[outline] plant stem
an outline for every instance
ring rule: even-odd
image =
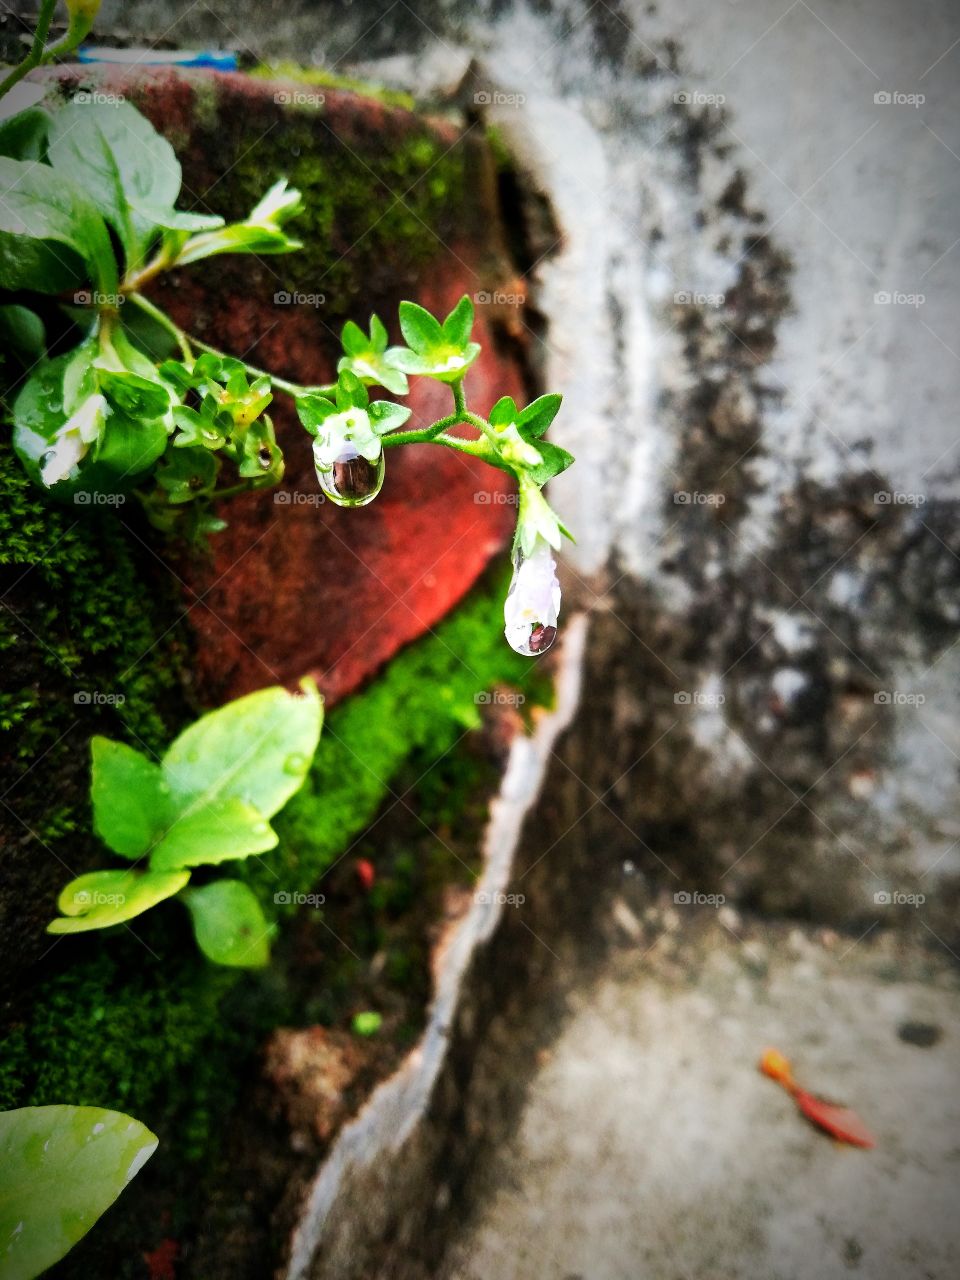
[[[185,362],[192,365],[194,357],[187,335],[174,323],[170,317],[141,294],[134,291],[129,294],[129,299],[173,336],[177,342]]]
[[[43,59],[45,43],[56,4],[56,0],[42,0],[32,44],[30,49],[23,61],[8,74],[0,84],[0,99],[31,70],[40,65]]]

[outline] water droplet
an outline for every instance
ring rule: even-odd
[[[272,457],[270,449],[266,447],[262,447],[258,452],[258,462],[261,468],[265,470],[269,470],[272,464]]]
[[[522,656],[539,656],[551,648],[557,637],[557,622],[560,606],[560,588],[556,573],[556,565],[549,545],[540,538],[529,557],[517,552],[513,577],[504,607],[505,635],[511,647]]]
[[[360,454],[352,444],[345,442],[337,456],[329,467],[316,466],[316,470],[321,489],[336,504],[343,507],[360,507],[372,501],[382,488],[385,470],[384,456],[382,452],[375,463],[371,463]]]

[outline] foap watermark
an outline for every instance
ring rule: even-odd
[[[674,293],[674,305],[685,305],[717,307],[722,307],[725,303],[725,294],[720,292],[706,292],[690,290],[679,290]]]
[[[119,893],[108,893],[97,890],[81,890],[73,893],[73,902],[76,908],[86,909],[104,906],[123,906],[126,901],[126,895]]]
[[[910,693],[898,690],[881,690],[874,693],[874,704],[879,705],[902,706],[923,706],[926,701],[926,696],[921,693]]]
[[[918,507],[925,504],[927,500],[925,495],[921,493],[900,491],[876,491],[873,497],[875,505],[908,506]]]
[[[308,106],[312,107],[323,106],[326,100],[323,92],[295,89],[289,90],[279,90],[273,96],[274,104],[286,106]]]
[[[73,301],[76,306],[94,306],[100,308],[108,308],[117,309],[125,304],[127,296],[122,293],[106,293],[98,291],[82,290],[74,292]]]
[[[697,690],[691,691],[680,690],[674,694],[674,704],[679,705],[718,707],[724,705],[726,699],[724,693]]]
[[[109,493],[87,490],[77,490],[73,496],[74,505],[82,505],[116,507],[124,505],[126,501],[126,495],[117,493]]]
[[[721,107],[726,103],[726,96],[722,93],[709,93],[698,90],[681,90],[674,93],[673,98],[674,103],[679,105],[698,106]]]
[[[926,298],[923,293],[906,292],[898,290],[882,290],[874,292],[874,305],[906,306],[917,309],[925,304]]]
[[[495,505],[514,506],[519,504],[519,494],[500,491],[479,491],[474,494],[474,503],[480,505]]]
[[[519,307],[525,305],[526,297],[525,293],[500,290],[485,291],[481,290],[474,294],[473,299],[476,305],[495,305]]]
[[[875,905],[882,906],[907,906],[918,908],[926,902],[926,896],[921,893],[906,893],[899,890],[882,890],[874,893],[873,898]]]
[[[326,304],[326,296],[322,293],[311,293],[296,291],[291,293],[285,290],[280,290],[274,293],[273,300],[275,305],[294,306],[310,306],[317,308]]]
[[[726,499],[724,493],[692,491],[675,491],[673,495],[674,505],[691,505],[720,506],[724,504]]]
[[[679,891],[674,893],[673,898],[674,904],[680,906],[710,906],[716,908],[724,905],[726,901],[725,895],[718,893],[703,893],[699,891]]]
[[[474,696],[474,703],[480,705],[497,705],[520,706],[525,703],[526,697],[521,693],[503,690],[477,692]]]
[[[474,902],[480,905],[494,905],[519,907],[525,903],[526,899],[524,894],[482,891],[474,893]]]
[[[78,104],[85,105],[112,106],[121,106],[126,100],[123,94],[108,92],[104,92],[100,90],[80,90],[74,96],[73,101]]]
[[[120,706],[124,705],[126,698],[124,694],[107,692],[96,690],[81,690],[74,694],[73,700],[76,705],[115,706]]]
[[[898,91],[876,91],[873,96],[874,105],[903,105],[918,108],[926,102],[926,96],[921,93],[905,93]]]
[[[481,90],[474,93],[473,101],[477,106],[521,107],[527,102],[526,94],[515,92],[505,92],[497,90]]]
[[[317,893],[304,893],[297,891],[288,891],[282,890],[275,892],[273,899],[276,905],[285,905],[308,906],[315,908],[323,906],[326,901],[325,895]]]
[[[290,505],[297,506],[302,505],[316,507],[325,503],[325,494],[318,492],[283,490],[274,492],[273,499],[275,505]]]

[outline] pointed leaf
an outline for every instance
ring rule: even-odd
[[[431,314],[422,307],[412,302],[402,301],[399,308],[400,327],[405,341],[412,350],[419,354],[426,354],[445,345],[445,337],[440,324]]]
[[[343,327],[341,335],[341,341],[345,353],[349,355],[357,355],[367,350],[369,343],[368,338],[354,321],[348,320]]]
[[[228,796],[214,802],[186,812],[174,820],[151,854],[150,868],[157,871],[169,871],[201,865],[215,865],[227,860],[241,858],[275,848],[279,839],[265,818],[251,805],[233,796]]]
[[[234,967],[255,968],[264,966],[269,961],[269,938],[272,931],[264,916],[258,900],[248,886],[236,880],[221,879],[199,889],[190,889],[183,898],[191,914],[197,943],[207,957],[218,964]]]
[[[518,410],[514,399],[509,396],[504,396],[491,408],[488,421],[495,426],[506,426],[517,422]]]
[[[175,799],[182,803],[209,804],[225,797],[236,797],[255,807],[264,818],[270,818],[301,787],[316,750],[322,718],[322,703],[314,685],[304,682],[302,695],[293,695],[276,686],[242,697],[207,715],[186,729],[172,744],[163,759],[163,771]]]
[[[47,927],[47,933],[58,934],[74,933],[109,927],[134,918],[163,900],[176,894],[189,880],[189,871],[159,872],[130,869],[92,872],[78,877],[67,885],[58,897],[58,907],[64,916],[55,918]]]
[[[550,393],[535,400],[522,411],[517,419],[517,423],[521,436],[528,440],[537,439],[545,433],[556,416],[562,402],[562,395],[555,393]]]
[[[0,1275],[5,1280],[32,1280],[57,1262],[86,1234],[148,1160],[158,1146],[158,1138],[140,1122],[117,1111],[63,1104],[23,1108],[0,1113]]]
[[[91,742],[92,764],[91,793],[95,831],[115,852],[125,857],[137,858],[148,850],[163,830],[168,812],[161,768],[136,750],[123,743],[95,735]]]
[[[411,411],[408,407],[385,401],[374,401],[369,407],[369,417],[376,433],[382,435],[401,427],[410,417]]]
[[[564,449],[544,441],[538,441],[536,447],[543,460],[541,464],[533,466],[528,469],[530,474],[537,484],[542,485],[565,470],[575,461],[574,456]]]
[[[827,1102],[798,1088],[794,1093],[798,1108],[813,1124],[822,1129],[839,1141],[864,1148],[872,1148],[876,1145],[875,1140],[860,1118],[853,1110]]]
[[[446,318],[442,326],[444,337],[448,343],[458,348],[465,347],[470,338],[474,319],[474,308],[469,296],[464,295]]]

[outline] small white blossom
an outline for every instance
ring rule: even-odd
[[[549,542],[538,536],[529,555],[519,554],[511,585],[504,605],[505,635],[512,648],[525,656],[533,656],[548,649],[554,643],[561,600],[560,586],[556,573],[556,564]]]
[[[90,445],[100,437],[108,404],[101,394],[93,394],[87,398],[55,435],[53,445],[44,456],[41,471],[41,480],[45,486],[50,487],[70,476],[88,451]]]
[[[286,179],[280,179],[269,189],[251,212],[246,220],[247,224],[273,229],[281,227],[284,221],[304,209],[300,192],[294,188],[288,188]]]
[[[322,469],[329,469],[341,454],[345,444],[352,445],[358,454],[371,463],[376,463],[382,451],[381,440],[373,430],[367,410],[356,407],[352,407],[344,411],[327,417],[323,422],[313,446],[316,465]]]

